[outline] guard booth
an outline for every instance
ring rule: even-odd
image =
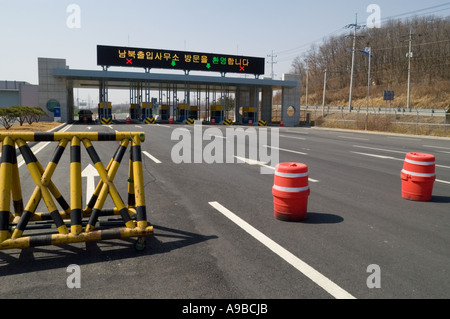
[[[178,122],[184,122],[188,119],[192,119],[197,120],[198,118],[198,107],[196,106],[192,106],[184,104],[180,104],[178,108],[177,109],[177,116]]]
[[[139,104],[130,104],[130,118],[133,120],[139,120],[141,118],[140,106]]]
[[[215,122],[216,123],[220,123],[224,120],[223,115],[222,109],[220,105],[214,105],[216,106],[211,106],[210,110],[211,114],[211,122],[214,118]]]
[[[111,124],[112,122],[112,106],[111,102],[100,102],[98,105],[98,111],[99,119],[101,124]]]
[[[145,121],[145,119],[154,117],[153,116],[153,103],[149,102],[143,102],[142,105],[142,121]]]
[[[167,121],[165,120],[169,120],[170,115],[169,110],[169,106],[167,105],[161,105],[159,109],[159,112],[160,120]]]
[[[253,107],[243,107],[242,110],[242,123],[244,124],[248,124],[250,119],[253,123],[255,123],[257,119],[256,109]]]

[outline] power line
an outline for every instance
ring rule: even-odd
[[[278,62],[283,62],[291,59],[298,56],[300,50],[311,45],[331,36],[343,30],[345,28],[340,28],[318,39],[312,41],[293,48],[280,51],[277,51],[276,54],[280,56],[287,55],[289,57],[285,57]],[[432,13],[445,11],[446,10],[450,10],[450,8],[444,8],[442,7],[450,6],[450,2],[446,2],[446,3],[429,7],[407,12],[387,17],[381,19],[382,21],[386,21],[390,20],[404,16],[414,15],[418,13],[439,8],[441,9],[439,10],[423,13],[422,15],[432,14]]]
[[[278,55],[274,55],[274,53],[272,49],[272,54],[270,55],[266,55],[271,58],[271,62],[266,62],[271,64],[271,78],[274,79],[274,67],[273,69],[274,64],[276,64],[278,63],[274,61],[274,58],[278,57],[276,56]]]

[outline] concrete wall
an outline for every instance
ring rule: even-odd
[[[9,81],[0,81],[0,107],[19,106],[25,106],[34,107],[39,106],[38,87],[37,85],[33,85],[27,82]]]
[[[260,115],[261,120],[265,121],[269,124],[271,123],[272,119],[272,106],[273,92],[272,88],[265,88],[262,90],[261,117]]]
[[[71,93],[72,101],[69,100],[69,89],[66,80],[54,77],[53,72],[54,68],[63,69],[67,68],[65,59],[38,58],[39,78],[39,106],[47,113],[50,120],[54,120],[54,115],[52,111],[47,108],[48,102],[52,100],[59,102],[61,109],[61,122],[73,121],[73,96]]]

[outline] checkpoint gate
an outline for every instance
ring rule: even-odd
[[[153,226],[149,226],[147,221],[142,166],[141,144],[145,139],[144,133],[57,133],[0,133],[0,140],[3,144],[0,171],[0,250],[84,242],[93,242],[113,239],[138,238],[135,248],[141,251],[145,246],[145,238],[153,234]],[[84,146],[101,179],[85,209],[82,209],[81,145]],[[52,182],[52,176],[66,148],[70,142],[70,206]],[[128,183],[128,206],[124,203],[113,182],[126,150],[131,143]],[[15,148],[17,144],[36,187],[25,207],[23,202],[19,171]],[[59,142],[52,158],[45,170],[26,142]],[[120,145],[106,168],[91,143],[96,141],[119,141]],[[53,221],[59,234],[41,235],[37,234],[24,237],[28,224],[37,221]],[[101,230],[95,230],[99,216],[120,215],[125,227]],[[103,210],[103,206],[109,193],[116,207],[111,210]],[[35,213],[41,199],[46,203],[49,213]],[[63,210],[58,212],[53,196]],[[11,210],[11,197],[13,202],[14,214]],[[83,221],[84,217],[86,226],[83,232]]]

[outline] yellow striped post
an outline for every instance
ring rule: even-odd
[[[2,157],[0,167],[0,242],[4,241],[10,237],[9,224],[10,216],[11,212],[10,211],[11,189],[13,173],[13,152],[15,152],[15,146],[14,142],[9,136],[3,139],[2,153]]]
[[[11,186],[11,190],[12,194],[14,211],[15,219],[20,217],[23,213],[24,209],[20,179],[19,170],[17,160],[16,152],[14,151],[12,154],[13,158],[12,175],[12,180],[13,182]]]
[[[65,138],[59,144],[52,160],[48,165],[46,170],[41,175],[41,171],[38,165],[38,162],[27,144],[22,139],[17,139],[16,142],[26,163],[31,175],[36,185],[40,190],[41,195],[60,234],[68,234],[67,226],[64,223],[62,218],[53,200],[48,187],[51,181],[51,177],[68,142]]]
[[[70,169],[70,189],[71,195],[70,199],[71,203],[71,233],[78,236],[82,231],[82,187],[81,164],[81,152],[80,141],[78,137],[74,136],[72,139],[71,144],[70,150],[71,150],[70,156],[71,160]]]
[[[147,227],[146,205],[145,200],[145,193],[143,180],[142,157],[141,147],[139,139],[133,137],[131,146],[132,148],[132,156],[133,176],[134,188],[137,219],[138,227],[143,228]]]

